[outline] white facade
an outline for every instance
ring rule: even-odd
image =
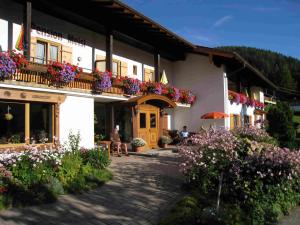
[[[211,125],[221,126],[225,126],[224,120],[205,120],[201,119],[201,116],[206,113],[213,112],[224,112],[225,108],[225,98],[228,91],[224,85],[226,78],[223,67],[216,67],[212,62],[211,64],[208,57],[195,54],[188,54],[186,60],[174,63],[173,72],[174,70],[173,79],[173,83],[176,87],[190,89],[197,97],[195,104],[190,108],[183,108],[179,107],[174,110],[173,128],[181,130],[184,125],[186,125],[190,131],[198,131],[201,126],[208,127]]]
[[[94,145],[94,100],[95,99],[91,98],[72,96],[66,96],[65,101],[61,104],[60,109],[60,122],[59,120],[60,126],[60,139],[61,143],[67,142],[69,133],[77,134],[79,132],[81,138],[80,145],[91,149]]]

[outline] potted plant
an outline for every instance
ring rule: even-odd
[[[162,135],[164,136],[162,136],[159,138],[159,142],[158,142],[160,147],[163,148],[167,148],[168,144],[169,144],[173,141],[172,140],[169,136]]]
[[[94,70],[93,75],[95,78],[94,87],[95,91],[100,91],[102,92],[107,90],[112,87],[112,81],[111,83],[112,73],[107,71],[103,73],[101,72],[95,71]]]
[[[147,144],[146,141],[141,138],[134,138],[131,143],[134,150],[134,151],[139,152],[143,151],[143,147]]]

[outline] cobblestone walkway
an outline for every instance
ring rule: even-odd
[[[176,201],[181,194],[180,189],[181,178],[178,172],[178,159],[176,154],[169,152],[162,152],[159,157],[155,158],[134,156],[117,158],[115,156],[110,167],[114,174],[114,179],[110,182],[99,188],[81,195],[66,195],[59,198],[57,203],[19,209],[12,209],[4,211],[0,211],[0,225],[6,225],[24,224],[29,225],[61,225],[65,224],[82,225],[100,225],[139,224],[143,225],[156,224],[160,215],[164,211]]]
[[[298,206],[297,208],[292,211],[290,215],[284,217],[278,224],[279,225],[300,225],[300,207]]]

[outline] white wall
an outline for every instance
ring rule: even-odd
[[[187,61],[181,61],[174,63],[173,72],[173,84],[180,88],[185,88],[191,90],[197,97],[196,101],[192,107],[190,108],[177,107],[174,111],[173,128],[181,130],[184,125],[188,125],[188,130],[193,131],[198,131],[201,126],[207,127],[211,125],[224,126],[224,120],[203,120],[199,118],[206,113],[216,111],[221,112],[225,112],[225,106],[224,101],[226,93],[224,84],[226,77],[224,73],[223,67],[218,68],[214,64],[210,63],[208,57],[194,54],[188,54],[186,60]]]
[[[8,22],[4,20],[0,19],[0,44],[2,51],[6,51],[8,48]]]
[[[61,144],[68,140],[68,136],[71,130],[74,134],[75,133],[79,132],[81,137],[80,145],[87,148],[90,148],[94,146],[94,99],[92,98],[79,97],[71,96],[67,96],[65,100],[60,107],[60,138]]]

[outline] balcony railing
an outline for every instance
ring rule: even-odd
[[[51,87],[52,85],[51,77],[50,76],[47,72],[47,66],[43,64],[33,63],[35,62],[29,62],[29,64],[26,69],[21,70],[17,70],[15,74],[13,74],[9,80],[20,82],[24,82],[28,84],[30,87],[33,83],[34,84]],[[79,89],[84,91],[88,90],[92,92],[93,90],[93,86],[94,78],[91,74],[83,72],[81,72],[78,78],[75,78],[75,80],[69,83],[64,84],[57,86],[57,85],[54,87],[59,88],[66,88]],[[104,91],[106,93],[117,94],[121,95],[124,94],[123,90],[119,88],[115,87],[111,87]]]

